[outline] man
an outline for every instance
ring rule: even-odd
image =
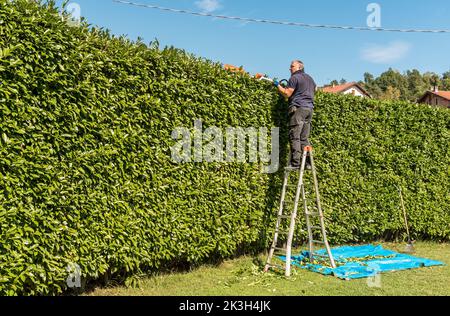
[[[289,126],[290,128],[289,135],[291,146],[291,157],[290,166],[294,168],[299,168],[302,160],[304,148],[310,145],[309,141],[314,107],[314,98],[316,89],[316,85],[314,81],[304,70],[304,63],[298,60],[294,60],[291,64],[290,70],[292,75],[288,83],[287,87],[282,87],[278,82],[274,82],[280,93],[289,98]],[[310,169],[310,164],[308,160],[306,168]]]

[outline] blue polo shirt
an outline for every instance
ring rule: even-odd
[[[290,107],[295,106],[299,107],[314,108],[314,99],[316,88],[316,84],[312,78],[312,77],[307,74],[303,71],[298,71],[293,74],[288,83],[288,88],[294,89],[294,93],[289,99],[289,103]]]

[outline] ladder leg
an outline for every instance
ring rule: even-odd
[[[328,255],[332,268],[336,268],[336,266],[327,238],[323,213],[321,205],[319,188],[318,186],[318,182],[317,175],[315,167],[313,155],[311,150],[310,155],[310,157],[312,169],[314,186],[315,191],[316,195],[316,201],[320,219],[320,223],[322,231],[323,239],[324,244],[325,244]]]
[[[291,273],[291,265],[292,245],[295,232],[295,226],[297,218],[298,208],[302,191],[303,185],[304,174],[306,165],[306,156],[304,152],[300,173],[297,187],[294,206],[294,210],[292,214],[289,232],[289,235],[287,243],[286,268],[286,276],[289,277]]]
[[[306,195],[304,186],[303,185],[302,192],[302,193],[304,197],[304,206],[306,223],[307,227],[308,237],[308,242],[309,256],[311,261],[313,258],[313,250],[314,252],[313,243],[313,234],[311,224],[311,220],[308,214],[309,210],[308,209]]]
[[[266,273],[269,270],[272,263],[272,260],[278,241],[279,230],[281,226],[281,216],[283,215],[285,198],[286,198],[287,184],[288,186],[289,176],[290,176],[289,171],[286,171],[284,180],[283,185],[281,200],[278,214],[276,227],[274,237],[271,248],[269,251],[269,255],[264,270]]]

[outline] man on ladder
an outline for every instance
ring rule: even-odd
[[[291,63],[290,70],[292,75],[288,83],[287,87],[282,87],[276,80],[274,83],[280,93],[289,98],[289,126],[290,128],[289,135],[291,147],[291,157],[290,161],[291,167],[298,168],[300,167],[302,155],[305,147],[310,145],[308,139],[310,135],[314,106],[314,99],[316,88],[316,84],[311,76],[305,73],[303,62],[296,60]],[[311,169],[309,160],[307,163],[307,169]]]
[[[321,206],[318,182],[313,155],[313,149],[310,145],[308,139],[310,134],[314,105],[314,98],[316,87],[314,80],[304,72],[304,64],[297,60],[292,62],[290,69],[292,76],[288,83],[287,87],[283,87],[275,80],[275,85],[282,94],[289,98],[289,114],[291,153],[290,166],[285,169],[285,175],[281,199],[273,241],[265,269],[266,273],[273,266],[272,261],[275,251],[284,251],[286,255],[285,275],[289,277],[291,272],[291,264],[292,246],[295,230],[298,208],[301,198],[304,209],[308,233],[309,257],[312,262],[316,257],[328,258],[332,268],[336,267],[327,238],[323,213]],[[304,176],[307,169],[312,171],[316,203],[316,211],[311,211],[308,204],[304,182]],[[296,186],[295,201],[286,201],[288,188],[292,187],[289,183],[291,173],[299,173],[299,178]],[[325,246],[327,251],[327,256],[319,255],[314,252],[314,246],[318,244]],[[277,247],[279,235],[287,234],[287,242],[284,248]],[[282,220],[290,220],[288,231],[282,231]],[[286,208],[291,208],[292,214],[285,215]],[[321,240],[315,240],[316,234],[321,234]]]

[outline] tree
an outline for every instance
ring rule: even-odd
[[[443,74],[443,79],[445,80],[446,79],[450,79],[450,70],[446,72]]]
[[[423,76],[424,80],[427,84],[427,89],[432,89],[440,82],[440,78],[439,75],[433,72],[425,72]]]
[[[438,86],[440,82],[440,78],[439,75],[435,74],[432,77],[432,81],[433,87],[436,86]]]
[[[386,90],[382,96],[382,99],[387,100],[400,100],[401,98],[401,92],[397,87],[389,86],[388,86]]]
[[[449,78],[443,79],[441,85],[441,89],[446,91],[450,91],[450,76]]]
[[[364,73],[364,80],[359,82],[374,98],[396,100],[402,100],[415,102],[419,98],[427,91],[431,90],[436,86],[441,90],[446,90],[450,91],[450,70],[446,72],[441,76],[439,74],[432,72],[426,72],[422,74],[419,70],[415,69],[409,70],[404,73],[400,73],[399,71],[389,68],[389,69],[377,77],[368,72]],[[347,82],[345,79],[339,80],[341,81],[333,80],[329,85],[336,85],[343,84]]]
[[[450,70],[443,74],[443,79],[442,79],[440,88],[443,90],[450,91]]]
[[[339,82],[337,80],[333,80],[330,84],[330,86],[335,86],[339,85]]]
[[[364,75],[364,83],[367,85],[373,85],[375,80],[374,76],[370,73],[366,72]]]
[[[368,92],[370,94],[375,98],[381,98],[383,92],[376,83],[375,79],[373,75],[367,72],[364,75],[364,82],[363,86]]]
[[[415,101],[419,98],[429,89],[429,85],[426,81],[422,75],[418,70],[415,69],[411,71],[407,71],[406,76],[408,84],[408,92],[407,90],[408,96],[408,100],[413,101]]]
[[[408,87],[408,83],[405,77],[398,71],[391,68],[389,70],[381,74],[375,81],[376,85],[383,91],[382,97],[388,95],[392,96],[396,96],[396,93],[392,93],[399,91],[400,95],[399,99],[404,100],[409,100]],[[391,87],[390,91],[388,92],[388,87]]]

